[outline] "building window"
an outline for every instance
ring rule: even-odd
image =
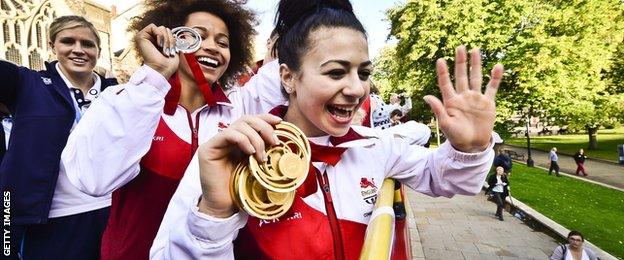
[[[17,44],[21,44],[21,29],[18,23],[15,23],[14,27],[15,33],[15,40]]]
[[[6,0],[0,0],[0,9],[4,11],[9,11],[10,9],[10,8],[6,2]]]
[[[22,62],[20,54],[18,50],[13,46],[7,48],[6,55],[7,60],[19,65],[22,65]]]
[[[4,22],[3,25],[3,30],[4,36],[3,34],[5,44],[11,41],[10,38],[10,33],[9,26],[7,22]]]
[[[42,70],[43,68],[43,61],[41,57],[38,52],[33,50],[29,55],[29,60],[30,68],[34,70]]]
[[[14,7],[16,8],[14,9],[20,10],[24,10],[23,6],[22,5],[22,4],[15,0],[11,0],[11,3],[12,1]]]
[[[41,26],[43,26],[39,23],[37,23],[36,28],[36,33],[37,47],[41,48],[42,46],[42,30]]]

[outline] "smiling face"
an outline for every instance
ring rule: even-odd
[[[355,30],[341,27],[335,28],[322,27],[310,33],[308,51],[303,54],[299,71],[291,71],[286,64],[282,64],[280,68],[282,83],[290,94],[289,109],[285,118],[295,124],[308,136],[319,136],[328,134],[334,136],[344,136],[349,129],[357,110],[369,93],[370,87],[368,79],[372,69],[368,54],[368,44],[363,34]]]
[[[210,84],[218,81],[227,69],[231,58],[230,53],[229,31],[224,21],[218,17],[208,12],[196,12],[189,15],[185,26],[193,28],[202,36],[202,42],[199,50],[194,53],[197,59],[204,76]],[[181,61],[179,71],[181,76],[194,81],[193,75],[187,63]]]
[[[62,72],[68,76],[79,76],[79,74],[90,75],[92,72],[96,64],[100,49],[97,45],[96,37],[93,31],[87,27],[81,26],[77,27],[65,29],[58,32],[55,37],[53,42],[50,43],[53,53],[55,54]]]

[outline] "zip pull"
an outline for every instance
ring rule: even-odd
[[[330,187],[328,179],[328,176],[326,172],[325,172],[321,175],[316,175],[319,176],[319,183],[325,195],[325,197],[328,203],[333,203],[333,202],[330,191]]]

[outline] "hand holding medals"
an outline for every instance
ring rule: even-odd
[[[137,33],[135,39],[139,51],[143,59],[145,64],[162,74],[165,78],[169,78],[178,68],[179,60],[177,53],[192,53],[197,51],[200,47],[202,39],[199,33],[193,29],[188,27],[178,27],[171,30],[165,27],[151,24]]]
[[[262,219],[275,219],[286,213],[291,206],[295,198],[295,191],[305,180],[308,173],[311,155],[309,142],[303,133],[295,126],[286,122],[282,122],[275,126],[275,132],[280,142],[266,150],[268,161],[260,162],[250,155],[248,162],[239,163],[231,177],[231,183],[230,192],[235,204],[241,209],[253,216]]]

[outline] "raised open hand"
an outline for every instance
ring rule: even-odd
[[[485,93],[481,92],[482,79],[481,64],[481,55],[479,50],[474,48],[471,52],[470,69],[470,77],[468,77],[467,58],[465,46],[461,46],[456,49],[455,72],[455,87],[453,87],[445,60],[440,58],[436,63],[438,82],[443,101],[431,95],[424,96],[425,101],[430,105],[439,122],[440,127],[453,147],[459,151],[471,153],[484,151],[489,145],[496,114],[494,99],[503,74],[503,64],[496,64],[491,71],[491,79],[486,88]]]

